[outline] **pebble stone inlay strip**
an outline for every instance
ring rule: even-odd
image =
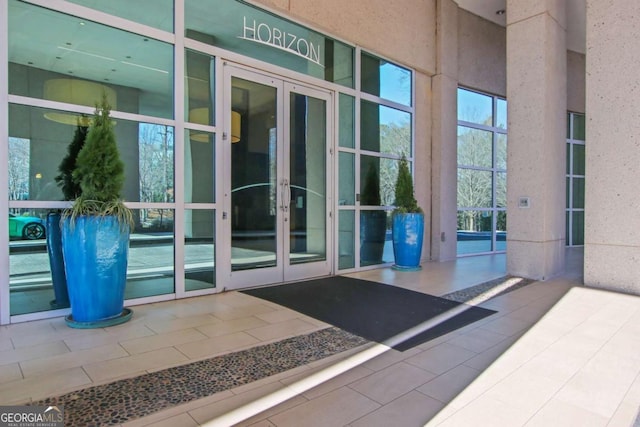
[[[480,284],[475,286],[446,294],[441,296],[442,298],[462,303],[469,301],[487,291],[513,278],[520,279],[520,282],[500,292],[491,298],[492,299],[513,291],[535,282],[534,280],[514,277],[512,276],[506,276]]]
[[[333,326],[325,329],[276,342],[188,364],[84,389],[31,403],[31,405],[45,406],[64,405],[65,425],[77,427],[84,426],[103,426],[116,425],[142,417],[170,407],[185,403],[264,378],[351,349],[370,342]]]

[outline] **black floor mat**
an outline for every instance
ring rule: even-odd
[[[246,290],[244,293],[276,303],[370,340],[382,343],[390,338],[438,315],[461,305],[457,302],[385,284],[339,276],[308,281]],[[477,307],[469,306],[467,310],[430,329],[394,346],[398,350],[403,351],[469,324],[495,313],[495,311]]]

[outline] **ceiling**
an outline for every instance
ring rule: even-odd
[[[566,13],[567,17],[567,49],[582,53],[586,52],[585,32],[586,18],[586,0],[566,0],[567,9]],[[506,26],[506,13],[500,14],[495,13],[501,10],[506,10],[506,0],[455,0],[461,8],[495,23],[502,26]]]

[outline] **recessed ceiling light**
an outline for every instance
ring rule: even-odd
[[[79,25],[84,26],[85,24],[85,22],[81,21],[80,20]]]
[[[500,16],[500,15],[504,15],[506,11],[505,9],[499,9],[501,10],[497,10],[496,13],[496,14]]]

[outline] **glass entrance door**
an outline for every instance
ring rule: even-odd
[[[228,284],[227,288],[241,288],[331,274],[331,253],[330,176],[328,172],[330,163],[331,107],[331,93],[295,84],[269,76],[225,65],[225,131],[223,137],[225,159],[224,210],[222,216],[222,223],[225,248],[222,263],[226,265],[221,279]]]

